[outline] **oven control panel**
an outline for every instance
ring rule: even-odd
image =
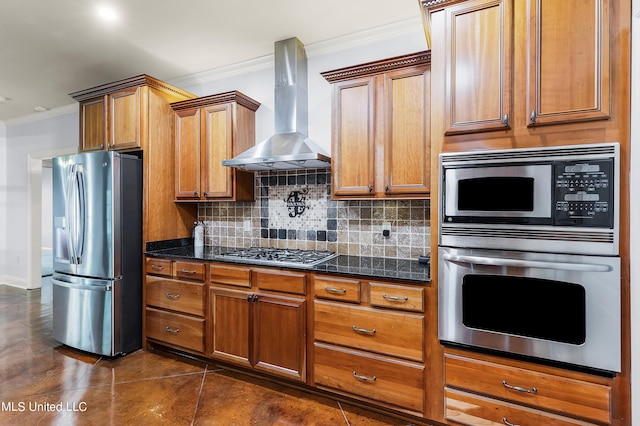
[[[567,225],[613,228],[613,208],[614,204],[613,193],[613,159],[581,161],[566,161],[554,162],[555,203],[554,225]]]

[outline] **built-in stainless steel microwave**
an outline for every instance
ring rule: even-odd
[[[618,255],[619,201],[619,143],[605,143],[528,149],[487,150],[458,153],[444,153],[440,155],[440,246],[446,246],[565,253]]]

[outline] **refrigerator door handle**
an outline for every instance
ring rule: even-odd
[[[107,292],[112,290],[112,285],[109,284],[105,285],[90,285],[78,284],[57,280],[59,279],[52,279],[53,284],[63,287],[75,289],[89,290],[96,291],[103,291]]]
[[[75,192],[74,188],[76,169],[76,165],[72,164],[69,168],[69,172],[66,181],[66,191],[65,214],[67,225],[67,246],[69,261],[70,264],[75,264],[76,257],[74,243],[76,229],[75,210]]]
[[[78,227],[78,232],[76,244],[76,255],[77,263],[81,265],[84,254],[86,227],[86,195],[84,174],[81,166],[76,173],[78,208],[79,217],[76,222]]]

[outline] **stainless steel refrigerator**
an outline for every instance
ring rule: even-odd
[[[53,338],[64,344],[88,352],[109,356],[128,353],[141,347],[142,295],[142,161],[135,156],[103,151],[53,158],[53,252],[54,262],[53,285]]]

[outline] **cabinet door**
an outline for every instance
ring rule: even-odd
[[[250,305],[251,293],[214,288],[210,288],[211,318],[212,323],[211,348],[210,356],[220,359],[247,366],[251,365],[249,360],[250,354],[249,348],[250,336]]]
[[[176,199],[195,199],[200,198],[200,110],[196,109],[180,111],[175,114],[176,128],[176,180],[175,185]]]
[[[359,79],[336,83],[334,85],[333,112],[334,110],[332,151],[333,195],[338,196],[366,196],[373,195],[374,175],[374,145],[375,137],[374,132],[375,86],[373,77]]]
[[[609,0],[536,0],[530,2],[528,22],[530,30],[528,42],[529,62],[528,76],[529,84],[528,120],[529,125],[605,119],[609,118]]]
[[[80,151],[85,152],[105,149],[106,139],[106,122],[105,97],[98,98],[80,102]]]
[[[140,117],[141,119],[140,101],[141,87],[132,87],[109,95],[109,118],[108,149],[113,150],[126,149],[140,147]]]
[[[304,381],[306,374],[305,361],[306,357],[305,308],[305,303],[303,299],[258,295],[255,305],[254,331],[254,364],[255,368],[302,381]]]
[[[445,9],[445,134],[450,134],[509,129],[510,125],[512,70],[512,0],[472,0]]]
[[[204,198],[229,198],[233,196],[233,168],[221,165],[222,160],[233,158],[232,147],[233,140],[232,117],[234,105],[230,104],[221,104],[202,109],[202,127],[204,131],[202,146],[202,166],[203,170],[202,181],[202,189]]]
[[[414,67],[385,74],[385,175],[384,190],[385,194],[428,194],[430,183],[430,133],[429,84],[430,78],[429,69]]]

